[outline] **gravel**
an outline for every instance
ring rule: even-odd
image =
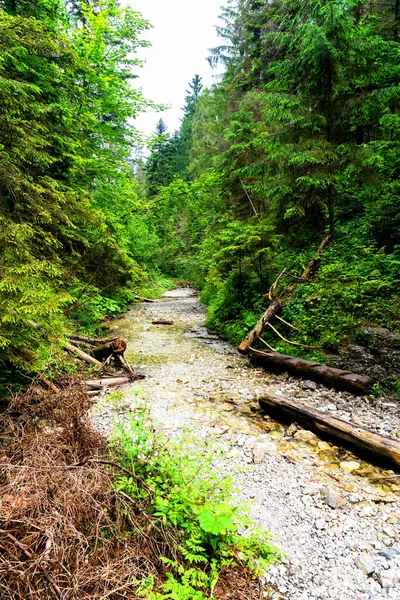
[[[128,341],[128,360],[147,376],[146,380],[123,387],[124,402],[115,407],[102,400],[94,414],[94,422],[99,430],[108,435],[116,416],[125,416],[138,395],[146,399],[155,420],[168,436],[179,436],[185,429],[193,432],[200,438],[212,440],[225,451],[214,463],[220,473],[231,475],[242,490],[236,499],[240,503],[249,503],[249,513],[259,526],[271,532],[274,542],[287,555],[282,564],[272,566],[265,575],[265,585],[272,584],[280,591],[274,595],[277,600],[363,600],[400,599],[400,481],[375,483],[375,478],[394,475],[374,466],[296,426],[285,427],[258,411],[257,398],[266,390],[292,398],[394,437],[400,437],[400,417],[397,403],[385,403],[385,399],[357,398],[346,392],[336,392],[313,382],[297,380],[291,377],[272,375],[252,366],[231,346],[214,335],[209,335],[204,325],[206,313],[191,289],[179,289],[165,294],[163,302],[140,305],[114,324],[113,330]],[[154,318],[174,320],[174,326],[155,326],[150,323]]]

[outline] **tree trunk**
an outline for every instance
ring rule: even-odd
[[[385,464],[400,470],[400,441],[373,432],[364,427],[350,423],[332,416],[324,412],[279,396],[267,392],[259,400],[260,407],[265,411],[272,414],[284,416],[287,420],[301,424],[316,433],[334,440],[338,440],[345,446],[349,447],[361,456],[373,456]]]
[[[269,353],[250,348],[249,355],[256,361],[269,369],[279,372],[288,372],[294,375],[330,386],[336,389],[345,390],[357,395],[368,395],[373,384],[373,380],[370,377],[351,373],[343,370],[319,364],[319,363],[273,352]]]
[[[254,343],[261,335],[265,329],[268,323],[281,309],[284,305],[283,303],[277,300],[274,300],[262,317],[248,335],[243,341],[238,348],[238,351],[242,354],[248,353],[250,348]]]
[[[80,358],[86,362],[97,366],[102,366],[102,363],[100,362],[92,356],[89,355],[70,343],[65,343],[63,348],[75,354]]]
[[[287,294],[285,302],[274,299],[265,313],[238,348],[238,350],[241,354],[245,354],[249,352],[249,348],[253,345],[257,338],[261,336],[266,327],[268,322],[280,311],[296,289],[298,284],[296,283],[287,288]],[[303,283],[307,281],[313,272],[317,264],[317,258],[313,258],[306,266],[299,280],[299,283]],[[331,234],[328,234],[323,240],[317,251],[317,257],[324,249],[328,245],[332,238]],[[275,290],[271,295],[271,291],[279,280],[280,276],[271,287],[270,292],[271,296],[275,295]]]
[[[112,342],[95,347],[92,349],[92,353],[95,358],[103,362],[112,356],[117,357],[123,355],[126,349],[127,345],[125,341],[121,339],[115,339]]]

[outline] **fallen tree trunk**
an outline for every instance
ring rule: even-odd
[[[92,348],[92,353],[95,358],[103,362],[111,357],[121,357],[124,353],[126,349],[127,345],[125,341],[117,338],[110,342],[96,347]]]
[[[118,339],[118,336],[108,337],[109,338],[99,339],[92,338],[85,336],[76,334],[72,334],[74,335],[69,336],[71,341],[72,340],[82,342],[92,345],[101,345],[106,344],[112,342],[117,339]]]
[[[318,258],[313,258],[307,265],[297,283],[293,284],[286,289],[286,296],[285,300],[279,300],[275,298],[277,284],[284,274],[285,270],[281,273],[275,282],[271,287],[268,297],[270,298],[271,303],[267,310],[255,326],[237,349],[242,354],[246,354],[249,352],[249,348],[254,345],[254,342],[261,336],[268,324],[280,311],[290,299],[298,284],[307,282],[316,267]],[[333,237],[329,234],[323,240],[317,251],[317,257],[330,242]]]
[[[152,324],[157,325],[173,325],[174,323],[174,321],[166,320],[158,319],[160,320],[154,320],[153,319]]]
[[[131,382],[133,380],[129,377],[120,376],[122,377],[107,378],[101,379],[88,380],[85,382],[88,387],[100,390],[108,387],[120,385]]]
[[[284,305],[283,302],[277,301],[279,300],[274,300],[262,317],[248,335],[243,341],[238,348],[238,350],[241,354],[245,354],[249,353],[249,349],[254,343],[262,334],[266,327],[268,322],[279,312]]]
[[[357,425],[332,416],[322,411],[288,399],[277,396],[271,393],[265,393],[259,400],[259,404],[262,410],[271,414],[283,416],[289,421],[296,422],[319,434],[340,441],[343,445],[347,446],[360,455],[371,455],[400,470],[400,441],[373,432],[362,426]]]
[[[270,369],[280,372],[288,372],[292,374],[303,378],[322,383],[337,389],[345,390],[358,395],[368,395],[373,384],[373,380],[370,377],[351,373],[343,370],[320,364],[316,362],[302,359],[286,355],[273,352],[266,352],[250,348],[248,354],[257,362]]]
[[[102,363],[98,360],[92,356],[84,352],[75,346],[68,342],[66,343],[65,343],[63,347],[67,350],[75,354],[80,358],[86,362],[97,366],[102,366]]]

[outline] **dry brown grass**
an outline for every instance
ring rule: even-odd
[[[0,416],[1,435],[0,456],[1,498],[0,513],[0,597],[4,600],[62,598],[134,598],[132,581],[152,573],[157,577],[161,567],[157,558],[164,551],[165,540],[148,534],[149,524],[138,504],[134,505],[115,490],[112,485],[113,467],[86,460],[108,459],[104,440],[92,430],[85,420],[90,401],[83,386],[79,382],[70,383],[58,394],[43,393],[38,395],[35,386],[25,395],[14,398],[8,410]]]
[[[142,501],[135,500],[114,488],[113,481],[115,472],[123,467],[111,462],[104,439],[90,427],[86,417],[91,404],[83,384],[78,381],[64,380],[60,393],[44,392],[34,386],[25,394],[15,397],[6,411],[0,415],[0,599],[5,600],[66,600],[139,598],[135,592],[136,582],[151,575],[161,583],[164,571],[160,556],[174,557],[179,542],[173,530],[164,529],[146,510],[151,500],[151,492],[142,481],[140,486],[149,493]],[[231,572],[223,572],[214,597],[221,600],[260,599],[260,588],[247,571],[234,567]]]

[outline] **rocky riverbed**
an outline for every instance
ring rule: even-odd
[[[216,459],[215,468],[222,473],[232,475],[242,490],[238,500],[249,502],[253,519],[275,536],[275,542],[287,556],[284,562],[270,568],[265,578],[267,590],[269,583],[279,590],[273,598],[287,600],[361,600],[400,599],[400,479],[391,471],[380,469],[296,426],[285,427],[259,411],[257,399],[266,390],[295,399],[392,437],[400,437],[400,406],[384,399],[359,398],[344,392],[336,392],[315,383],[267,373],[253,366],[231,346],[206,331],[205,324],[206,312],[191,289],[179,289],[167,293],[160,302],[140,305],[131,310],[124,319],[113,323],[112,330],[128,341],[127,358],[146,379],[123,387],[124,400],[116,406],[102,401],[94,412],[96,427],[107,435],[115,418],[123,418],[139,395],[146,400],[156,422],[169,436],[177,436],[187,429],[203,439],[211,439],[224,450],[223,458]],[[154,319],[173,320],[173,325],[152,325]]]

